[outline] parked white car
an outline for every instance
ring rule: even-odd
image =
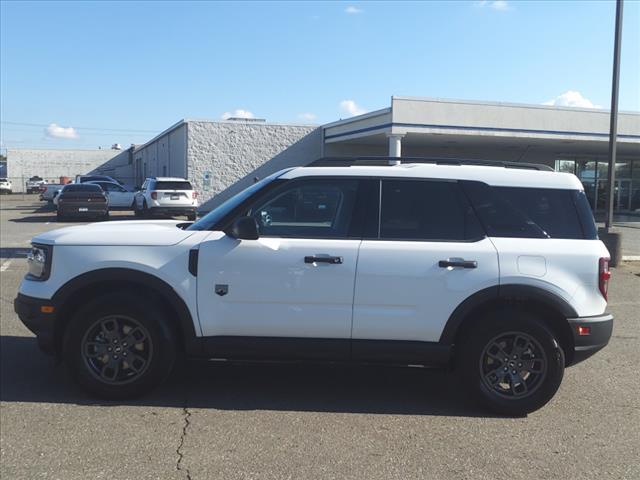
[[[194,191],[190,182],[182,178],[168,177],[155,177],[151,178],[147,178],[143,184],[140,191],[136,193],[135,199],[134,210],[137,216],[147,217],[156,215],[173,216],[185,215],[190,220],[195,220],[198,205],[197,192]]]
[[[65,360],[74,378],[93,394],[112,399],[142,394],[165,380],[179,356],[239,360],[317,360],[453,367],[474,397],[500,414],[521,415],[546,405],[558,389],[566,366],[576,364],[604,347],[610,339],[614,318],[606,312],[610,254],[600,239],[581,182],[573,175],[520,164],[498,163],[494,166],[409,159],[407,164],[313,166],[283,170],[254,184],[188,227],[177,221],[126,221],[94,224],[45,232],[33,238],[28,271],[14,304],[22,322],[37,335],[40,347]],[[589,383],[588,368],[575,373],[585,381]]]
[[[38,193],[42,191],[42,186],[46,185],[48,182],[39,176],[31,176],[26,183],[26,193],[29,194],[34,193]]]
[[[12,184],[10,180],[6,178],[0,178],[0,194],[11,194],[12,192]]]
[[[133,210],[135,207],[135,192],[130,191],[118,183],[106,181],[90,181],[83,183],[95,184],[99,185],[108,197],[109,205],[109,209],[126,209]]]

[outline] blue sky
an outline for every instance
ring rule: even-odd
[[[0,58],[2,147],[96,148],[100,145],[142,143],[183,117],[219,119],[227,114],[252,116],[283,123],[323,123],[388,106],[391,94],[540,104],[546,102],[609,108],[615,3],[611,1],[526,2],[497,0],[463,2],[149,2],[0,2]],[[620,109],[640,111],[640,1],[625,0]]]

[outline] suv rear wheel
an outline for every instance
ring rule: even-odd
[[[487,315],[466,332],[459,346],[459,359],[458,366],[465,385],[480,402],[497,413],[505,415],[525,415],[542,407],[552,398],[558,389],[563,377],[565,362],[564,353],[553,333],[549,330],[537,316],[528,312],[516,310],[504,310]]]
[[[94,300],[78,310],[67,327],[64,348],[65,357],[72,375],[86,390],[99,397],[110,399],[119,399],[133,397],[143,394],[160,384],[170,373],[174,365],[176,357],[175,337],[162,311],[150,303],[141,302],[129,294],[107,294]]]

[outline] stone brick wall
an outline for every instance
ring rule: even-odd
[[[188,177],[200,195],[202,210],[209,210],[232,194],[252,183],[255,176],[261,178],[279,169],[294,165],[301,165],[321,157],[321,129],[313,126],[300,126],[259,123],[188,121],[187,164]]]
[[[38,175],[50,182],[58,182],[61,175],[73,178],[78,174],[85,174],[99,167],[124,152],[117,150],[58,150],[36,149],[9,149],[7,153],[7,176],[12,180],[14,192],[24,192],[25,182],[32,176]]]

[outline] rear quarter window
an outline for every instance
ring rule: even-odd
[[[492,187],[480,182],[464,182],[464,190],[470,198],[481,222],[489,236],[500,237],[576,239],[596,239],[597,235],[594,220],[584,193],[576,190],[539,188],[501,187]]]

